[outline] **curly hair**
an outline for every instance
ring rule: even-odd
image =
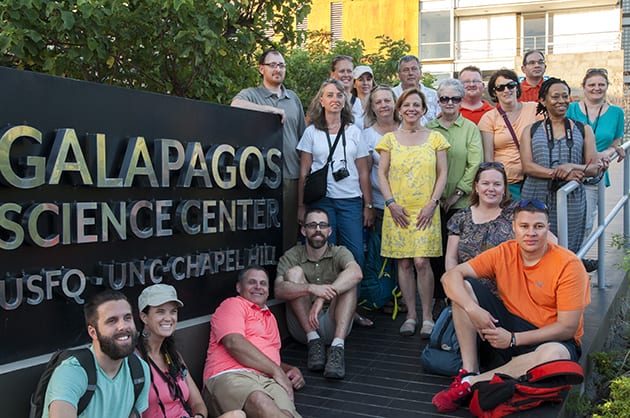
[[[550,77],[542,83],[541,87],[539,91],[539,101],[537,107],[536,112],[538,114],[542,114],[546,115],[547,111],[546,107],[540,102],[540,100],[545,99],[551,87],[556,84],[563,84],[568,89],[568,93],[570,96],[571,91],[570,87],[566,81],[555,77]]]

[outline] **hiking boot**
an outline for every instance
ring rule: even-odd
[[[474,374],[461,369],[448,389],[443,390],[433,397],[432,402],[436,407],[442,413],[455,411],[461,404],[468,400],[472,393],[471,386],[468,382],[462,382],[462,378]]]
[[[332,379],[343,379],[345,376],[345,370],[344,349],[343,347],[335,346],[330,346],[328,353],[328,359],[326,363],[324,373],[323,372],[324,377]]]
[[[323,370],[326,362],[325,348],[323,340],[321,338],[317,338],[312,340],[307,343],[308,348],[307,367],[310,371],[319,371]]]

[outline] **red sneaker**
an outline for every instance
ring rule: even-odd
[[[468,375],[473,375],[464,369],[461,369],[451,384],[449,389],[446,389],[440,392],[433,397],[432,402],[435,405],[439,412],[453,412],[472,394],[471,385],[467,382],[462,382],[462,378]]]

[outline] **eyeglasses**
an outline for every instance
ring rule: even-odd
[[[492,161],[488,161],[490,162],[483,162],[479,165],[479,169],[483,170],[491,168],[495,168],[501,170],[499,171],[504,171],[504,165],[500,162]]]
[[[450,97],[445,96],[441,96],[440,98],[439,96],[439,102],[442,104],[447,104],[449,101],[453,103],[454,104],[458,104],[462,101],[462,97],[458,96]]]
[[[607,76],[608,74],[608,73],[607,69],[603,68],[588,68],[586,72],[587,75],[593,73],[599,73],[603,74]]]
[[[503,92],[507,87],[509,90],[513,90],[517,88],[518,84],[516,81],[511,81],[506,84],[501,85],[497,85],[494,87],[494,91]]]
[[[545,61],[543,60],[531,60],[526,62],[526,65],[534,65],[538,64],[541,65],[545,65]]]
[[[280,63],[273,62],[269,63],[265,63],[262,65],[267,66],[274,70],[278,68],[282,70],[286,69],[286,64],[284,63]]]
[[[331,226],[330,225],[328,222],[311,222],[304,225],[307,229],[315,230],[314,229],[318,228],[322,230],[327,228]]]
[[[548,208],[546,204],[537,200],[529,199],[525,199],[520,201],[519,206],[520,208],[524,208],[528,206],[533,206],[538,209],[548,211]]]

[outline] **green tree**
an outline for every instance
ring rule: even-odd
[[[303,19],[311,9],[309,0],[34,0],[0,1],[0,65],[109,84],[223,103],[228,102],[239,88],[258,83],[257,75],[250,65],[261,50],[273,47],[274,43],[290,47],[301,41],[300,33],[295,30],[295,22]],[[266,35],[269,30],[278,35],[270,38]]]
[[[353,58],[355,65],[363,64],[370,65],[374,73],[376,83],[385,83],[393,85],[397,84],[397,63],[400,58],[409,52],[410,46],[403,40],[393,40],[387,36],[379,36],[380,45],[377,53],[366,54],[364,43],[361,39],[354,39],[350,41],[339,41],[331,48],[331,36],[330,32],[317,31],[307,33],[307,40],[302,47],[291,50],[285,57],[288,67],[286,85],[298,94],[304,106],[308,107],[309,103],[316,94],[322,82],[329,77],[331,69],[330,65],[334,56],[339,55],[347,55]]]

